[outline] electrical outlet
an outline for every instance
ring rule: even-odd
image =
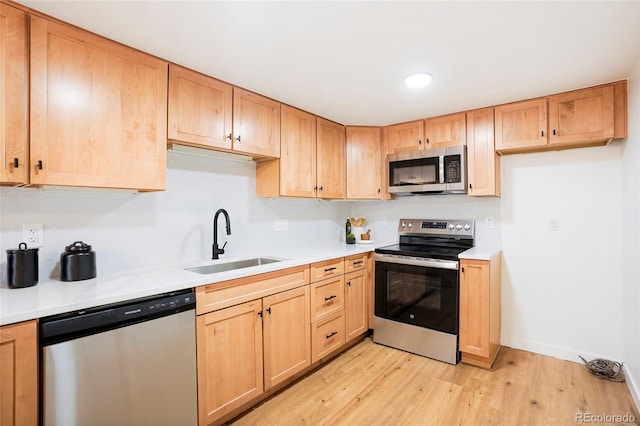
[[[560,231],[560,227],[559,218],[555,217],[554,218],[550,218],[548,222],[548,230],[551,231]]]
[[[380,217],[380,221],[379,219],[380,225],[382,227],[387,227],[387,221],[386,217]]]
[[[488,229],[493,229],[495,225],[495,221],[493,216],[487,216],[485,220],[485,227]]]
[[[287,231],[288,229],[288,221],[285,219],[275,219],[272,226],[274,231],[279,232]]]
[[[23,224],[23,240],[27,245],[29,247],[42,247],[44,242],[43,224]]]

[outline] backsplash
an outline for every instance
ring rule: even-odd
[[[242,256],[246,253],[268,253],[271,247],[298,247],[333,244],[343,241],[344,219],[349,213],[349,203],[293,199],[264,199],[255,197],[255,163],[173,152],[168,152],[167,191],[148,193],[113,190],[65,188],[38,189],[0,188],[0,239],[2,283],[6,282],[6,250],[16,248],[23,239],[22,224],[44,224],[44,245],[39,252],[40,278],[57,275],[60,254],[66,246],[78,240],[91,244],[96,252],[98,276],[103,272],[116,273],[141,268],[177,265],[211,259],[214,212],[223,207],[230,213],[232,235],[227,237],[224,231],[224,219],[219,217],[219,244],[228,240],[225,256]],[[286,231],[273,230],[286,226]]]

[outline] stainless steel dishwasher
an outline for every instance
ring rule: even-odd
[[[42,369],[41,374],[43,393],[42,417],[44,425],[197,425],[196,341],[195,318],[195,293],[189,290],[89,309],[43,318],[40,323],[40,335],[42,350]]]

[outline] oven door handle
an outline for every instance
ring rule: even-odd
[[[374,258],[377,261],[399,264],[418,266],[428,267],[440,269],[458,270],[459,262],[455,261],[435,259],[427,259],[412,257],[391,255],[375,253]]]

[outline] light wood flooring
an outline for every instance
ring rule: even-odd
[[[492,371],[461,364],[454,366],[376,344],[367,338],[326,365],[234,421],[234,426],[251,425],[406,425],[577,425],[577,414],[589,413],[594,416],[631,414],[636,418],[633,422],[615,424],[640,424],[640,417],[625,383],[616,383],[594,377],[580,364],[509,348],[502,348]]]

